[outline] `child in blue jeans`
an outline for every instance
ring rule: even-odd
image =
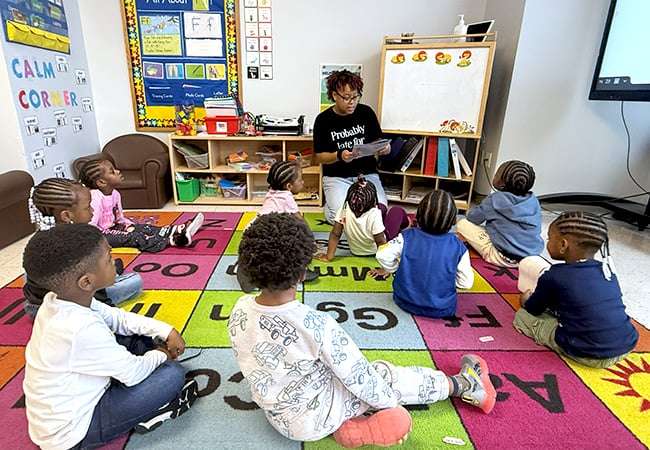
[[[456,288],[467,289],[472,288],[474,277],[468,250],[455,234],[449,232],[456,219],[457,209],[451,195],[444,190],[435,190],[426,195],[418,206],[416,218],[418,226],[404,230],[393,240],[379,247],[376,257],[381,266],[389,273],[394,273],[393,290],[393,298],[396,304],[409,313],[436,318],[452,317],[456,314],[457,300]]]
[[[601,368],[608,367],[623,359],[635,346],[638,340],[638,334],[626,313],[619,284],[609,254],[607,228],[602,218],[593,214],[576,211],[563,213],[549,226],[548,252],[552,258],[565,262],[552,265],[539,276],[540,265],[531,258],[522,259],[520,271],[531,281],[531,286],[519,285],[522,292],[522,307],[515,315],[514,326],[518,331],[535,340],[538,344],[546,346],[586,366]],[[601,249],[605,262],[595,260],[594,256]]]
[[[92,217],[93,211],[90,205],[91,197],[90,190],[77,181],[61,178],[47,178],[33,188],[29,202],[31,221],[37,225],[38,230],[46,230],[58,224],[73,223],[89,223]],[[110,305],[117,305],[140,294],[143,286],[142,278],[137,272],[125,273],[123,264],[120,259],[115,260],[117,274],[113,284],[95,293],[95,299]],[[35,317],[39,307],[48,291],[43,287],[39,286],[27,277],[23,289],[25,300],[24,309],[31,318]]]
[[[46,231],[37,232],[29,241],[24,251],[23,265],[28,277],[48,290],[38,311],[30,339],[25,350],[25,377],[23,386],[30,439],[39,447],[49,449],[92,448],[102,445],[131,430],[142,433],[155,429],[165,420],[179,416],[188,410],[198,395],[198,386],[195,380],[186,380],[184,368],[174,360],[185,351],[185,341],[172,326],[157,320],[107,306],[93,298],[95,291],[109,286],[115,280],[115,267],[111,257],[111,249],[100,230],[88,224],[63,224]]]
[[[538,200],[531,191],[535,180],[535,172],[531,166],[521,161],[512,160],[503,163],[498,169],[494,177],[493,184],[496,191],[488,196],[477,206],[469,210],[465,219],[458,221],[456,230],[481,256],[487,262],[504,267],[517,267],[519,261],[525,257],[541,254],[544,244],[541,235],[541,210]]]

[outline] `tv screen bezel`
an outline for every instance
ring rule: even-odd
[[[603,58],[607,43],[615,9],[618,0],[611,0],[610,6],[604,30],[598,57],[589,95],[589,100],[624,101],[650,101],[650,90],[633,90],[625,89],[618,90],[606,89],[608,90],[597,89],[597,85]]]

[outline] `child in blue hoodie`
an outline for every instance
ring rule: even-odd
[[[494,187],[497,191],[485,198],[480,205],[470,209],[465,218],[457,222],[457,231],[481,256],[487,262],[504,267],[517,267],[519,261],[526,257],[540,254],[544,246],[544,242],[541,236],[541,210],[539,202],[531,190],[535,180],[535,172],[531,166],[521,161],[514,160],[505,162],[498,168],[493,181]]]
[[[457,304],[457,288],[468,289],[472,287],[474,279],[468,250],[454,233],[449,232],[456,218],[457,210],[452,196],[444,190],[436,190],[426,195],[418,206],[416,215],[418,228],[406,228],[394,239],[378,248],[376,257],[380,265],[388,272],[395,273],[393,284],[393,299],[398,306],[409,313],[436,318],[455,316]]]

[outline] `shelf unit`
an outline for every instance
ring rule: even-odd
[[[422,185],[430,189],[444,189],[454,196],[458,210],[469,210],[479,157],[481,139],[496,43],[496,33],[465,35],[474,38],[469,42],[455,35],[411,36],[407,39],[402,36],[386,36],[382,44],[378,115],[382,120],[382,127],[385,134],[421,136],[425,138],[420,167],[413,165],[405,172],[380,172],[385,187],[390,184],[386,182],[391,177],[394,185],[402,185],[401,197],[392,201],[416,204],[420,201],[407,199],[409,190],[414,186]],[[428,139],[455,138],[471,168],[472,176],[464,174],[458,180],[454,175],[452,158],[449,154],[449,176],[423,175]],[[451,58],[451,53],[461,55],[461,50],[467,64],[459,67],[485,68],[464,73],[473,75],[453,77],[447,72],[423,68],[432,63],[434,53],[436,59],[435,64],[446,65],[452,60],[438,61],[438,56],[442,55]],[[405,121],[407,114],[389,115],[388,123],[384,123],[382,109],[393,112],[403,110],[418,112],[417,120]],[[469,125],[452,132],[442,126],[448,120]],[[423,91],[422,86],[431,86],[445,82],[445,89]],[[412,67],[411,78],[404,75],[407,67]],[[424,60],[415,57],[415,53],[424,53]],[[403,60],[395,62],[392,58],[400,55]],[[408,104],[400,103],[401,99],[408,99]],[[448,93],[463,96],[451,98]],[[393,62],[401,69],[393,69]],[[480,53],[484,59],[476,59]],[[427,60],[427,53],[429,62],[417,66]],[[395,177],[404,177],[396,182]],[[403,82],[403,89],[397,82]]]
[[[200,196],[192,202],[185,202],[179,200],[175,181],[173,185],[174,197],[175,204],[238,205],[262,205],[264,198],[261,193],[268,190],[267,177],[268,171],[255,169],[244,171],[238,171],[226,164],[226,158],[229,154],[244,150],[253,159],[256,152],[266,146],[274,147],[277,151],[282,153],[282,159],[286,160],[290,153],[313,147],[313,141],[311,136],[236,136],[214,135],[201,133],[195,136],[179,136],[172,133],[169,137],[169,151],[172,176],[174,180],[176,173],[190,174],[199,178],[203,176],[235,177],[245,182],[247,188],[246,193],[246,198],[225,198],[221,196]],[[305,183],[305,192],[318,192],[318,200],[297,200],[298,206],[322,206],[322,173],[320,165],[304,167],[302,172]],[[182,140],[208,152],[208,169],[193,169],[188,167],[183,156],[174,149],[173,141]],[[259,192],[260,196],[253,195]]]
[[[454,175],[452,159],[449,155],[449,170],[450,176],[441,176],[424,174],[424,167],[426,159],[426,153],[429,139],[436,139],[448,136],[421,136],[425,140],[422,149],[411,166],[404,173],[398,170],[394,172],[379,170],[380,177],[385,188],[392,185],[401,185],[401,195],[399,199],[390,196],[388,201],[418,205],[420,201],[407,198],[410,190],[414,187],[422,186],[431,189],[445,189],[454,196],[461,195],[466,198],[455,199],[455,203],[458,209],[465,211],[469,209],[472,194],[472,190],[477,167],[480,143],[480,139],[463,137],[456,135],[448,135],[455,139],[463,151],[472,169],[472,176],[468,176],[463,172],[461,178],[457,179]],[[401,178],[400,182],[396,183],[395,178]]]

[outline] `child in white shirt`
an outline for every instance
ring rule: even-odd
[[[394,207],[388,209],[383,205],[378,203],[377,191],[373,183],[367,181],[362,176],[349,187],[345,202],[336,214],[333,228],[330,234],[327,253],[319,258],[326,261],[330,261],[334,259],[337,246],[343,232],[346,234],[351,253],[357,256],[374,256],[379,246],[396,237],[399,232],[409,226],[409,220],[404,208]]]
[[[318,440],[332,433],[339,444],[349,448],[369,444],[387,446],[399,443],[406,439],[412,425],[409,413],[400,405],[433,403],[457,396],[489,413],[495,404],[496,393],[489,379],[487,363],[476,355],[464,355],[460,374],[451,377],[427,367],[398,367],[384,361],[368,362],[349,336],[328,313],[314,310],[296,299],[296,287],[303,277],[315,248],[313,235],[304,222],[292,215],[271,213],[260,217],[245,231],[240,248],[240,264],[262,291],[258,296],[246,295],[241,297],[233,309],[228,324],[232,347],[242,373],[251,385],[252,398],[263,410],[267,419],[276,430],[290,439],[307,441]]]
[[[101,445],[133,429],[137,432],[147,432],[159,426],[162,421],[184,413],[197,398],[198,388],[195,380],[185,381],[185,370],[174,359],[184,352],[185,344],[179,333],[168,324],[104,305],[93,298],[94,292],[113,283],[116,276],[108,242],[97,228],[86,224],[61,224],[49,230],[36,233],[24,249],[23,264],[28,277],[49,290],[36,316],[32,334],[25,351],[26,365],[23,385],[30,439],[42,449],[90,448]]]

